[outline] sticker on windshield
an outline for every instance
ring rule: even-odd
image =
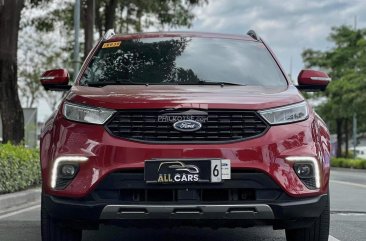
[[[117,41],[119,42],[112,42],[104,43],[102,47],[103,48],[110,48],[119,47],[121,45],[121,41]]]

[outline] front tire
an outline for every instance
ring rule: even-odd
[[[82,230],[78,229],[73,229],[64,225],[62,225],[62,222],[55,219],[50,216],[47,211],[45,207],[43,195],[42,194],[41,209],[41,231],[42,241],[81,241],[82,239]]]
[[[295,229],[287,229],[286,232],[286,240],[289,241],[328,241],[329,237],[330,215],[329,194],[328,196],[328,200],[327,205],[322,213],[319,218],[317,218],[312,226],[307,228]]]

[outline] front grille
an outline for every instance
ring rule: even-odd
[[[195,143],[230,142],[239,141],[260,136],[266,132],[269,127],[263,119],[254,111],[232,110],[207,110],[203,111],[193,110],[180,110],[171,111],[159,110],[130,110],[118,111],[107,123],[105,127],[112,135],[120,138],[143,142],[168,143]],[[202,124],[201,129],[191,132],[182,132],[177,130],[172,126],[175,122],[182,119],[187,120],[196,120]],[[170,119],[166,118],[160,118],[170,116]]]
[[[187,202],[191,201],[208,202],[221,202],[219,201],[234,202],[256,200],[255,193],[255,189],[228,188],[224,189],[216,189],[194,188],[187,188],[157,189],[151,188],[149,189],[130,189],[120,190],[119,192],[108,190],[98,190],[94,192],[94,195],[97,195],[99,199],[106,200],[118,200],[122,202],[147,202],[151,203],[158,202]]]

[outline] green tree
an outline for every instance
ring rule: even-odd
[[[58,0],[54,0],[41,3],[36,7],[43,13],[36,16],[29,14],[32,10],[33,5],[27,4],[25,9],[24,16],[21,27],[23,32],[21,42],[26,45],[28,41],[32,40],[33,47],[27,52],[31,52],[27,60],[21,62],[19,74],[20,80],[20,88],[24,102],[29,106],[35,103],[41,97],[52,100],[54,99],[54,94],[49,92],[44,92],[37,77],[38,73],[42,72],[49,68],[69,68],[72,64],[73,32],[73,16],[74,2]],[[99,38],[108,28],[114,28],[120,33],[138,32],[153,26],[160,29],[166,27],[172,28],[180,26],[191,26],[194,15],[192,11],[195,6],[205,4],[208,0],[156,0],[152,1],[138,0],[81,0],[81,25],[84,35],[84,39],[81,39],[85,57],[92,47],[94,43],[95,36],[94,32],[99,33]],[[55,35],[60,36],[68,44],[58,44],[53,40]],[[57,3],[57,8],[51,8],[55,3]],[[32,62],[33,68],[29,66],[28,62]],[[48,49],[52,51],[44,52],[43,49]],[[28,33],[37,33],[33,35]],[[36,55],[37,59],[32,56]],[[24,55],[21,60],[25,59]],[[70,53],[67,55],[62,53]],[[28,61],[33,58],[33,61]]]
[[[366,88],[366,64],[365,60],[366,34],[366,29],[361,29],[355,30],[347,26],[333,27],[328,40],[334,43],[334,47],[326,51],[318,51],[310,49],[306,49],[302,54],[303,59],[307,68],[314,67],[322,69],[328,72],[333,79],[326,91],[325,95],[327,100],[316,109],[330,126],[331,131],[337,133],[337,156],[342,156],[342,144],[345,143],[346,149],[346,155],[348,155],[348,145],[351,128],[351,122],[353,114],[356,113],[360,121],[360,129],[366,131],[365,121],[366,111],[363,106],[366,99],[364,95]]]
[[[31,107],[35,107],[40,99],[43,98],[52,110],[60,100],[62,95],[58,92],[50,92],[44,91],[40,84],[40,76],[45,70],[63,67],[68,68],[72,66],[70,55],[72,45],[70,48],[71,36],[68,40],[69,35],[61,23],[47,22],[42,22],[43,26],[40,25],[39,19],[47,16],[55,22],[55,17],[49,14],[57,10],[62,12],[68,5],[59,0],[40,3],[36,6],[30,2],[26,2],[21,14],[18,49],[18,92],[21,97],[22,106]]]
[[[93,45],[94,37],[94,30],[96,30],[100,38],[109,29],[115,29],[118,33],[140,32],[151,27],[162,29],[166,27],[173,28],[182,26],[191,27],[192,21],[195,17],[192,11],[194,7],[206,4],[209,0],[156,0],[152,1],[140,0],[81,0],[81,18],[84,35],[84,58]],[[58,0],[54,0],[50,2],[60,2],[60,7],[34,20],[33,22],[39,30],[48,31],[53,30],[56,24],[62,22],[65,29],[72,33],[73,29],[73,14],[74,4],[71,2],[63,2]]]
[[[24,117],[18,93],[18,61],[17,59],[18,41],[20,26],[21,13],[26,3],[35,7],[41,2],[48,2],[43,0],[4,0],[0,2],[0,80],[0,110],[3,127],[3,142],[7,142],[9,141],[18,144],[22,142],[24,138]]]
[[[156,0],[152,1],[140,0],[102,0],[96,2],[95,14],[96,18],[95,25],[99,33],[99,37],[101,37],[103,32],[115,28],[120,33],[127,33],[133,31],[140,32],[147,28],[154,26],[162,28],[166,26],[172,27],[185,26],[190,27],[195,15],[192,12],[192,8],[198,5],[201,5],[207,2],[207,0]],[[93,45],[88,41],[94,41],[89,36],[94,22],[90,20],[90,14],[84,14],[85,38],[85,53],[89,52],[88,46]],[[84,0],[85,12],[88,13],[93,7],[93,0]]]

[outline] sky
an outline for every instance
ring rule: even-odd
[[[263,38],[274,51],[286,71],[290,74],[290,64],[292,58],[292,73],[293,79],[296,79],[299,72],[304,67],[301,56],[302,51],[308,48],[320,50],[326,50],[332,48],[332,44],[326,40],[333,26],[348,25],[354,27],[355,23],[357,28],[366,28],[366,0],[254,0],[209,0],[208,5],[195,9],[196,19],[194,20],[192,30],[197,31],[205,31],[225,33],[245,34],[250,29],[255,30],[258,35]]]
[[[268,44],[272,48],[279,59],[286,72],[292,76],[292,79],[296,79],[299,72],[304,66],[301,56],[303,50],[309,48],[319,50],[327,50],[332,48],[332,44],[326,40],[333,26],[347,25],[359,28],[366,28],[366,0],[254,0],[209,0],[208,4],[194,9],[196,17],[190,30],[197,31],[226,33],[245,34],[250,29],[255,30]],[[42,121],[51,113],[50,108],[41,101],[39,105],[38,119]],[[177,30],[186,30],[186,28],[181,28]]]

